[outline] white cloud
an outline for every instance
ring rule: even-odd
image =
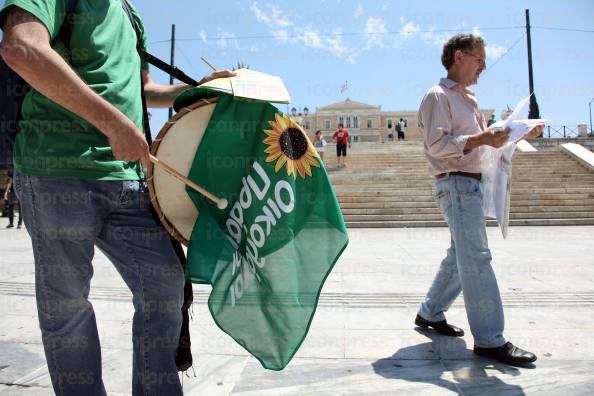
[[[271,17],[273,22],[276,26],[282,27],[286,27],[294,25],[293,24],[286,14],[286,12],[279,8],[275,6],[269,5],[268,7],[273,15]]]
[[[251,4],[250,8],[254,14],[254,15],[259,22],[270,23],[271,21],[269,17],[259,8],[256,2],[255,2]]]
[[[362,15],[364,11],[363,6],[359,3],[354,13],[354,17],[358,18],[358,17]]]
[[[404,26],[403,25],[399,32],[400,35],[409,38],[411,38],[420,32],[420,26],[411,21],[407,22]]]
[[[488,44],[485,48],[485,50],[487,58],[495,60],[499,59],[502,56],[508,51],[502,46],[495,44]]]
[[[284,27],[292,26],[293,24],[284,11],[278,7],[273,5],[267,5],[268,11],[263,10],[258,6],[257,1],[251,4],[250,8],[258,21],[267,24],[271,26]]]
[[[278,41],[282,43],[284,43],[288,42],[288,36],[289,36],[287,31],[282,29],[280,30],[272,30],[271,32],[274,38]]]
[[[368,17],[364,31],[364,35],[366,40],[366,48],[370,48],[376,45],[379,47],[384,47],[384,40],[385,36],[388,31],[382,18],[378,18]]]
[[[320,49],[324,49],[324,45],[322,43],[322,39],[320,35],[317,31],[313,30],[310,27],[305,29],[297,29],[297,39],[302,42],[305,46]]]
[[[400,17],[400,27],[391,30],[397,30],[397,34],[391,36],[385,20],[381,17],[369,17],[361,19],[365,12],[364,3],[359,2],[354,10],[354,16],[364,25],[357,30],[357,26],[349,28],[349,32],[356,31],[360,34],[344,42],[341,29],[336,27],[330,34],[326,28],[319,29],[303,24],[302,20],[296,15],[292,20],[292,14],[278,6],[270,4],[264,4],[260,6],[257,2],[251,2],[250,8],[256,20],[265,26],[275,41],[281,44],[299,46],[305,49],[326,52],[346,62],[353,63],[363,54],[377,48],[384,48],[388,46],[399,49],[405,42],[416,40],[427,45],[441,47],[458,29],[470,30],[475,34],[480,35],[480,29],[476,26],[471,29],[464,23],[459,24],[449,32],[438,32],[435,28],[422,26],[414,21]],[[497,59],[505,53],[505,49],[501,45],[491,44],[486,46],[486,51],[489,58]],[[237,43],[234,35],[224,32],[220,37],[218,44],[222,49],[228,46],[231,39]],[[383,11],[388,8],[385,4],[381,7]]]
[[[207,36],[204,30],[200,30],[199,35],[201,39],[204,44],[207,44]]]
[[[218,35],[219,39],[218,38],[217,43],[218,47],[224,50],[225,49],[230,45],[230,42],[235,48],[239,49],[239,45],[236,39],[236,35],[232,33],[224,31],[220,31]]]

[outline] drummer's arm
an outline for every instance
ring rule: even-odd
[[[156,108],[165,108],[172,107],[174,99],[183,91],[191,87],[183,83],[171,85],[167,84],[159,84],[153,81],[148,70],[143,70],[143,74],[144,88],[147,101],[147,107]],[[235,76],[235,73],[227,70],[220,71],[216,71],[204,77],[199,81],[199,85],[203,84],[214,79]]]

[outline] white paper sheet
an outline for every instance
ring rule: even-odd
[[[274,103],[289,103],[291,99],[289,94],[281,78],[252,70],[248,69],[240,69],[235,71],[237,75],[234,77],[215,79],[202,85],[232,95],[236,97],[257,100]]]
[[[508,236],[512,170],[512,158],[516,148],[516,142],[521,139],[535,127],[540,124],[544,124],[548,120],[540,119],[525,119],[528,109],[530,95],[520,101],[512,113],[507,119],[492,124],[490,128],[510,128],[510,137],[507,144],[498,149],[488,146],[484,146],[482,163],[483,185],[483,207],[485,216],[496,219],[499,225],[504,238]]]

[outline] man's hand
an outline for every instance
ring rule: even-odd
[[[499,148],[505,144],[509,138],[509,131],[510,133],[509,127],[502,131],[494,131],[493,129],[489,128],[480,135],[483,141],[483,145],[487,145],[491,146],[495,148]]]
[[[199,82],[199,86],[206,83],[212,80],[220,78],[224,78],[233,77],[237,75],[235,72],[228,70],[223,70],[219,71],[215,71],[208,75],[203,77]]]
[[[496,132],[490,128],[482,132],[478,133],[469,137],[464,148],[464,154],[468,154],[472,150],[483,145],[488,145],[493,147],[498,148],[502,146],[506,143],[509,138],[509,128],[507,128],[503,131]]]
[[[538,137],[542,134],[543,131],[545,126],[544,124],[540,124],[534,128],[526,135],[525,134],[525,138],[529,138]]]
[[[139,162],[146,166],[149,161],[149,150],[148,145],[143,134],[132,121],[125,117],[121,117],[121,120],[110,124],[104,131],[107,137],[114,156],[117,160]]]

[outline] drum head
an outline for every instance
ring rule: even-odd
[[[198,148],[216,105],[217,98],[208,98],[182,109],[162,128],[152,146],[151,153],[160,160],[185,176],[189,174]],[[185,184],[153,164],[149,162],[148,169],[148,183],[151,201],[156,212],[165,229],[176,239],[187,246],[199,213],[197,209],[185,190]]]

